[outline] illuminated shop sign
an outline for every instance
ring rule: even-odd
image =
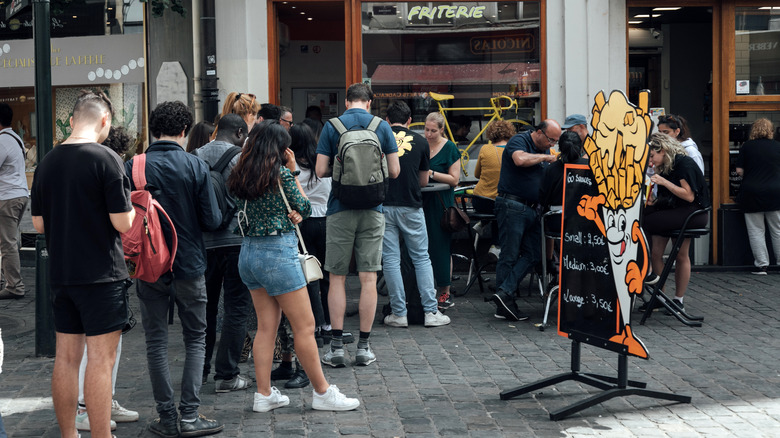
[[[435,7],[421,6],[415,6],[410,9],[407,18],[408,21],[417,20],[421,20],[425,18],[431,19],[452,18],[482,18],[485,10],[487,6],[475,6],[471,7],[463,6],[440,5]]]
[[[469,42],[471,53],[475,54],[498,53],[524,53],[533,51],[535,47],[533,35],[528,34],[524,35],[489,36],[485,37],[472,37]]]

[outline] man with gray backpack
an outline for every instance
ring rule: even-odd
[[[326,225],[326,254],[325,269],[330,273],[329,310],[333,329],[330,347],[322,357],[322,362],[333,367],[344,367],[347,363],[342,337],[346,304],[345,285],[353,250],[361,285],[361,292],[359,304],[360,332],[354,364],[365,366],[377,360],[368,342],[375,315],[377,301],[376,272],[382,269],[381,258],[384,227],[382,208],[390,178],[396,178],[400,172],[396,141],[389,125],[369,112],[373,94],[368,84],[356,83],[348,88],[345,102],[347,110],[342,116],[330,120],[323,128],[317,148],[316,174],[320,177],[332,176],[332,190],[328,202]]]

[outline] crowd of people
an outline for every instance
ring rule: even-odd
[[[135,280],[146,344],[148,372],[159,417],[148,428],[160,437],[209,435],[223,430],[222,422],[199,414],[200,392],[214,370],[216,393],[249,389],[254,383],[239,367],[250,345],[256,381],[253,410],[262,413],[288,405],[290,401],[272,383],[286,379],[285,388],[312,387],[311,408],[319,410],[355,410],[360,404],[326,379],[322,367],[367,366],[378,360],[369,342],[377,308],[377,272],[383,271],[392,310],[383,320],[388,327],[409,327],[402,261],[404,247],[413,267],[426,327],[446,326],[452,320],[441,312],[453,306],[451,234],[440,225],[445,209],[455,204],[454,188],[460,183],[460,150],[446,135],[444,115],[434,111],[426,116],[423,136],[410,130],[412,111],[404,101],[390,102],[383,121],[370,113],[373,95],[368,85],[357,83],[347,88],[346,111],[338,119],[346,129],[371,129],[375,134],[389,181],[383,203],[372,208],[354,208],[334,195],[331,173],[340,148],[340,130],[313,107],[302,122],[294,123],[292,109],[258,102],[253,94],[230,92],[217,121],[195,123],[190,109],[181,102],[161,102],[149,115],[149,130],[156,140],[145,151],[146,187],[171,218],[179,244],[172,270],[153,282]],[[138,413],[124,408],[113,398],[123,330],[128,320],[128,289],[132,285],[122,251],[121,234],[129,230],[135,218],[129,192],[139,190],[132,178],[137,158],[122,161],[135,140],[110,125],[114,108],[103,93],[84,92],[74,105],[70,136],[45,157],[37,168],[31,194],[33,223],[37,231],[45,234],[51,258],[51,279],[57,348],[51,391],[62,436],[77,437],[79,430],[90,430],[94,437],[109,437],[117,422],[138,420]],[[495,317],[518,321],[528,319],[514,300],[519,282],[540,263],[540,212],[562,203],[564,164],[586,162],[583,144],[588,134],[586,117],[574,113],[561,124],[550,118],[519,134],[510,122],[492,122],[477,162],[473,209],[496,215],[491,253],[497,255]],[[661,272],[667,230],[678,228],[691,211],[711,205],[700,155],[681,116],[665,116],[649,140],[653,190],[645,209],[644,228],[652,240],[652,271]],[[780,154],[770,121],[758,121],[739,159],[746,194],[763,188],[776,168],[767,165],[764,153]],[[774,197],[743,196],[758,273],[768,266],[763,233],[764,217],[769,221],[776,253],[780,248],[780,219]],[[168,355],[168,317],[176,306],[186,353],[177,404]],[[349,334],[344,331],[347,275],[356,271],[360,280],[359,333],[352,361],[347,352]],[[307,283],[299,261],[295,228],[298,224],[307,247],[322,262],[325,278]],[[0,299],[24,294],[16,261],[1,246],[6,284]],[[686,241],[677,258],[675,305],[681,308],[690,272]],[[215,194],[216,184],[224,184],[235,202],[235,214],[224,218]],[[0,202],[0,209],[24,209],[27,193]],[[216,338],[220,300],[224,307],[219,344]],[[281,345],[281,364],[273,370],[276,341]],[[11,124],[2,107],[1,128]],[[174,230],[163,228],[169,245]],[[422,190],[433,182],[437,190]]]

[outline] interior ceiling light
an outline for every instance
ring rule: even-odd
[[[630,20],[629,19],[628,24],[639,24],[643,23],[643,20]]]
[[[780,10],[780,7],[776,6],[774,7],[767,6],[763,7],[760,7],[757,9],[762,10]]]
[[[307,19],[308,21],[312,21],[314,19],[312,17],[308,17]]]
[[[650,14],[637,14],[639,15],[635,15],[634,18],[650,18],[651,16]],[[656,18],[661,16],[661,14],[653,14],[652,13],[652,18]]]
[[[305,12],[300,12],[300,15],[305,15]]]
[[[654,10],[652,11],[675,11],[681,9],[681,7],[657,7],[652,9]]]

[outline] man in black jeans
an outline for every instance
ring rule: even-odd
[[[208,301],[206,317],[206,347],[203,371],[203,383],[206,383],[211,369],[211,360],[216,342],[216,332],[218,308],[221,293],[224,286],[224,316],[220,341],[216,357],[215,368],[216,392],[227,392],[245,389],[252,384],[250,379],[241,375],[238,365],[246,333],[246,322],[251,312],[252,304],[251,295],[241,279],[238,270],[238,260],[242,238],[232,232],[238,224],[235,216],[228,226],[223,229],[203,233],[207,252],[207,266],[205,276]],[[235,114],[227,114],[219,120],[216,140],[196,149],[193,153],[202,159],[214,170],[221,171],[215,167],[223,157],[230,159],[221,170],[222,177],[225,182],[240,158],[240,149],[247,135],[248,127],[242,118]]]

